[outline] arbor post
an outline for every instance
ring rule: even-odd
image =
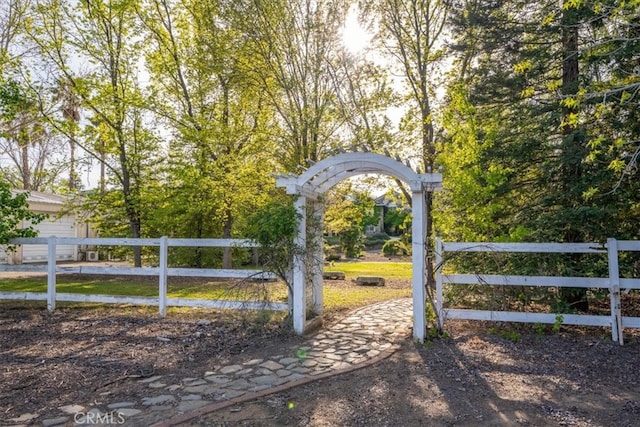
[[[314,315],[318,316],[322,314],[323,308],[323,277],[324,257],[322,231],[322,227],[324,214],[324,204],[320,201],[313,201],[311,213],[312,217],[312,226],[310,238],[310,251],[311,259],[309,265],[311,269],[312,297],[312,311]]]
[[[426,297],[426,280],[425,273],[426,251],[426,244],[425,239],[427,214],[424,193],[424,189],[422,183],[416,183],[417,185],[412,185],[412,259],[413,271],[412,269],[413,283],[413,338],[421,342],[425,340],[426,324],[426,309],[425,305]]]
[[[299,217],[298,232],[295,240],[295,244],[297,248],[294,255],[293,266],[293,323],[294,331],[301,336],[304,332],[306,320],[306,275],[307,271],[306,255],[307,229],[306,210],[307,198],[303,196],[299,196],[295,202],[294,206]]]

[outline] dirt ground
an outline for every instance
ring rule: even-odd
[[[201,426],[405,426],[434,425],[629,426],[640,425],[640,344],[634,336],[622,347],[612,343],[607,330],[575,328],[541,334],[525,327],[516,330],[494,325],[457,321],[447,326],[452,337],[418,345],[407,339],[400,351],[377,365],[345,375],[323,380],[204,416],[186,425]],[[147,391],[136,379],[153,374],[187,376],[203,372],[238,357],[244,360],[268,355],[301,342],[290,330],[270,325],[251,328],[239,318],[229,319],[209,313],[175,315],[161,321],[153,314],[127,309],[61,309],[50,315],[43,309],[2,302],[0,306],[0,409],[0,425],[7,425],[6,420],[27,412],[45,415],[61,405],[102,399],[117,400],[141,399]]]
[[[449,337],[418,345],[408,337],[399,351],[386,360],[365,369],[319,381],[205,415],[184,425],[193,426],[548,426],[640,426],[640,333],[626,330],[624,347],[611,342],[609,329],[563,327],[559,333],[524,325],[517,326],[452,320],[446,325]],[[40,420],[62,405],[105,400],[124,401],[144,398],[149,389],[137,380],[152,375],[196,376],[237,359],[245,360],[267,356],[303,342],[279,322],[263,322],[208,310],[182,310],[160,320],[155,310],[128,307],[62,306],[50,315],[42,303],[0,301],[0,425],[12,425],[8,420],[29,412],[39,414]]]
[[[502,426],[640,426],[640,373],[637,367],[640,357],[640,345],[636,339],[622,347],[612,343],[604,331],[592,330],[585,332],[577,329],[540,336],[533,333],[523,333],[517,342],[487,332],[487,325],[459,321],[450,327],[453,337],[421,345],[407,340],[400,350],[388,359],[366,369],[320,381],[274,395],[209,414],[191,422],[189,426]]]

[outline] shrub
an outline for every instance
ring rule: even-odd
[[[364,243],[365,247],[370,248],[381,248],[385,242],[391,239],[391,237],[384,233],[377,233],[366,237]]]
[[[409,255],[411,251],[404,243],[399,240],[389,240],[382,246],[382,252],[384,256],[401,255]]]

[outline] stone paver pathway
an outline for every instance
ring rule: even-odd
[[[249,399],[331,375],[351,370],[373,362],[391,353],[399,347],[399,342],[410,335],[412,312],[412,301],[408,298],[382,302],[355,310],[342,320],[329,326],[307,339],[301,346],[297,346],[282,354],[274,355],[266,359],[240,360],[232,364],[188,378],[178,378],[170,375],[149,377],[139,381],[148,386],[148,395],[138,401],[113,401],[100,403],[76,402],[59,408],[59,413],[53,413],[41,423],[44,427],[100,425],[151,426],[169,426],[212,409],[225,402],[233,403],[241,399]],[[10,421],[10,426],[33,425],[31,414],[25,414]]]

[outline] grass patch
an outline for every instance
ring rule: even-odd
[[[329,266],[325,266],[325,271],[343,271],[348,278],[354,278],[358,276],[379,276],[388,279],[411,279],[412,275],[412,264],[408,262],[336,262]]]
[[[412,296],[412,290],[410,286],[406,288],[398,289],[379,287],[364,287],[358,286],[348,287],[331,285],[325,282],[323,299],[325,312],[337,312],[364,306],[375,303],[387,300]]]
[[[222,300],[240,299],[243,295],[249,298],[263,293],[267,286],[272,301],[286,301],[287,295],[286,286],[278,283],[246,283],[239,285],[234,285],[229,282],[196,280],[187,282],[183,279],[178,283],[168,283],[168,298],[180,298]],[[56,281],[56,292],[59,293],[127,296],[158,297],[158,287],[157,278],[141,277],[132,277],[125,282],[122,278],[113,278],[95,277],[85,278],[59,276]],[[22,278],[20,279],[7,279],[0,281],[0,292],[23,292],[46,293],[47,287],[46,278]]]

